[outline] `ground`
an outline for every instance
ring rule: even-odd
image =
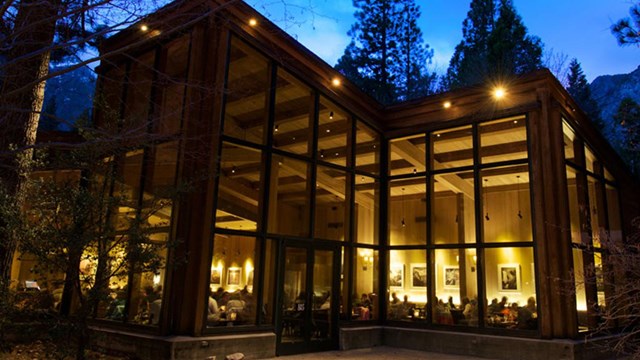
[[[35,343],[15,345],[10,353],[0,353],[0,360],[30,360],[51,359],[70,360],[76,358],[73,355],[62,358],[59,356],[54,355],[55,345],[49,342],[36,341]],[[86,359],[89,360],[125,360],[128,358],[122,357],[111,356],[92,351],[88,351]]]

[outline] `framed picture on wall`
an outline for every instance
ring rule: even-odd
[[[390,266],[389,281],[389,287],[392,288],[402,288],[404,283],[404,264],[393,264]]]
[[[444,288],[447,289],[459,289],[460,285],[460,274],[458,266],[448,266],[444,265],[443,268],[443,276],[444,276],[443,280]]]
[[[427,267],[425,263],[410,263],[411,277],[411,287],[416,288],[426,288],[427,284]]]
[[[520,264],[498,264],[498,275],[499,287],[500,291],[521,291],[520,268]]]
[[[238,267],[231,267],[228,269],[227,278],[227,285],[240,285],[241,273],[241,269]]]
[[[212,268],[211,271],[211,276],[210,281],[211,285],[221,286],[221,274],[220,269],[216,268]]]

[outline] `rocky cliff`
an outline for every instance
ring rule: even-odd
[[[635,70],[628,74],[610,75],[598,76],[590,85],[590,87],[593,99],[597,102],[601,110],[601,115],[608,127],[613,124],[613,115],[617,112],[620,102],[626,97],[630,97],[640,104],[640,66]]]

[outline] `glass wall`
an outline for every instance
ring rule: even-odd
[[[428,136],[418,135],[390,140],[388,223],[390,251],[388,289],[389,295],[388,320],[429,321],[434,324],[446,326],[495,327],[507,329],[537,330],[537,314],[529,164],[526,116],[517,116],[431,132]],[[488,307],[493,298],[501,307],[499,312],[489,312]]]
[[[128,134],[151,133],[155,135],[153,144],[140,144],[139,148],[126,151],[123,155],[113,157],[117,168],[115,185],[111,197],[116,200],[116,236],[105,248],[110,249],[104,269],[111,275],[108,285],[108,297],[97,310],[97,318],[157,326],[160,322],[161,309],[163,304],[166,264],[172,241],[171,237],[174,214],[174,202],[181,192],[177,185],[178,162],[181,144],[175,137],[181,133],[188,74],[189,36],[184,36],[170,41],[162,48],[147,52],[119,67],[128,70],[123,85],[124,89],[116,87],[116,83],[108,79],[104,107],[100,106],[100,119],[110,123],[109,118],[123,118],[117,130]],[[125,94],[124,107],[119,106],[121,97]],[[123,110],[118,116],[113,115],[117,108]],[[134,257],[130,251],[136,248]],[[114,70],[109,73],[119,74]]]
[[[223,133],[218,161],[216,220],[212,259],[209,304],[216,304],[218,312],[214,315],[207,309],[207,327],[213,331],[222,330],[229,326],[275,325],[276,311],[282,311],[284,330],[291,332],[291,314],[296,313],[296,302],[314,301],[313,311],[322,310],[328,316],[327,309],[315,300],[322,298],[328,304],[335,299],[340,319],[352,321],[375,320],[379,318],[379,270],[380,134],[339,105],[237,38],[232,36],[227,78],[227,89],[224,101]],[[238,310],[232,321],[219,296],[226,293],[246,301],[249,297],[260,311],[251,314],[250,320]],[[341,275],[338,289],[328,276],[330,267],[338,268]],[[238,285],[231,285],[228,279],[230,266],[242,275]],[[252,282],[244,278],[248,260],[252,265]],[[283,266],[285,274],[284,285],[275,280]],[[229,265],[231,255],[241,259],[237,264]],[[341,256],[340,265],[332,257],[338,250]],[[253,245],[233,250],[229,248],[245,243]],[[294,260],[301,265],[293,271],[289,268]],[[262,284],[262,296],[253,300],[258,294],[258,284]],[[264,264],[257,264],[260,258],[266,259]],[[308,272],[312,274],[310,278],[302,276]],[[313,258],[315,266],[308,266]]]
[[[609,282],[615,279],[615,268],[607,261],[606,252],[607,246],[614,246],[622,240],[619,197],[615,179],[606,168],[604,168],[596,153],[578,137],[569,122],[565,120],[563,124],[565,143],[565,153],[571,229],[571,240],[573,256],[573,269],[578,325],[579,332],[596,328],[604,321],[600,316],[607,306],[607,297],[614,286]],[[567,138],[572,141],[567,143]]]

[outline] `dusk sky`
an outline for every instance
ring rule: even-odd
[[[640,65],[640,48],[636,46],[619,47],[610,30],[611,24],[623,17],[629,17],[630,0],[512,0],[530,34],[540,37],[547,50],[567,55],[569,59],[574,57],[578,59],[589,81],[600,75],[608,75],[632,72]],[[250,4],[284,29],[291,35],[331,65],[335,65],[350,40],[347,33],[354,21],[354,9],[350,0],[332,1],[328,0],[249,0]],[[439,73],[445,72],[455,47],[462,38],[462,23],[469,9],[470,0],[418,0],[422,13],[419,23],[425,41],[435,51],[431,69]]]

